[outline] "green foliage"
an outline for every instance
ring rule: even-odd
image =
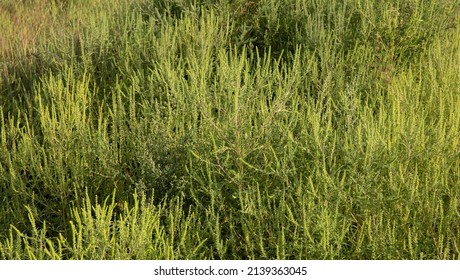
[[[51,25],[36,46],[0,57],[0,259],[460,259],[460,191],[460,67],[459,1],[428,1],[246,0],[224,1],[186,0],[164,1],[97,1],[51,1],[45,15],[61,25]],[[9,13],[23,13],[28,5],[7,3]],[[9,42],[20,49],[20,41]]]
[[[111,203],[108,198],[101,204],[91,202],[89,196],[85,197],[84,205],[80,208],[72,208],[72,222],[70,220],[71,238],[65,239],[62,234],[55,238],[48,238],[46,226],[38,230],[36,222],[29,208],[29,220],[33,231],[31,236],[26,236],[13,226],[10,229],[8,238],[0,246],[0,256],[4,259],[76,259],[80,260],[91,259],[193,259],[202,257],[202,246],[205,241],[200,241],[199,236],[194,231],[200,232],[193,214],[185,217],[181,208],[182,202],[176,198],[169,203],[156,206],[146,200],[145,196],[139,197],[135,194],[132,207],[126,203],[117,205],[112,195]]]

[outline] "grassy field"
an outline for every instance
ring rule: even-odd
[[[460,259],[460,1],[456,0],[154,0],[0,0],[0,259]]]

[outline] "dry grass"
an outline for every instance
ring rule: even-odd
[[[53,23],[49,9],[50,5],[49,1],[37,1],[33,5],[29,4],[20,4],[23,2],[17,2],[9,1],[0,3],[0,28],[2,31],[2,35],[0,38],[0,57],[3,59],[13,58],[20,54],[30,53],[35,51],[39,41],[51,27]]]
[[[13,61],[32,53],[36,52],[39,45],[47,43],[48,38],[54,37],[59,37],[63,38],[70,35],[66,33],[74,32],[81,27],[90,20],[90,15],[94,15],[94,10],[116,10],[118,7],[111,7],[111,1],[107,0],[85,1],[42,0],[24,0],[20,1],[14,0],[2,0],[0,3],[0,30],[2,30],[0,37],[0,61]],[[126,4],[134,2],[136,0],[127,0],[125,1],[118,1]]]

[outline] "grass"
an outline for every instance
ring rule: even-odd
[[[105,1],[1,1],[0,9],[0,72],[0,259],[460,259],[460,37],[458,1],[407,1],[267,0],[251,1],[185,0],[163,1],[129,0]]]

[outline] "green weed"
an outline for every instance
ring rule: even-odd
[[[196,0],[151,1],[136,0],[100,1],[46,1],[47,5],[32,1],[0,3],[0,25],[5,31],[0,39],[0,257],[4,259],[459,259],[460,226],[460,102],[459,1],[350,1],[320,0],[200,1]],[[40,28],[22,17],[33,19],[43,18]]]

